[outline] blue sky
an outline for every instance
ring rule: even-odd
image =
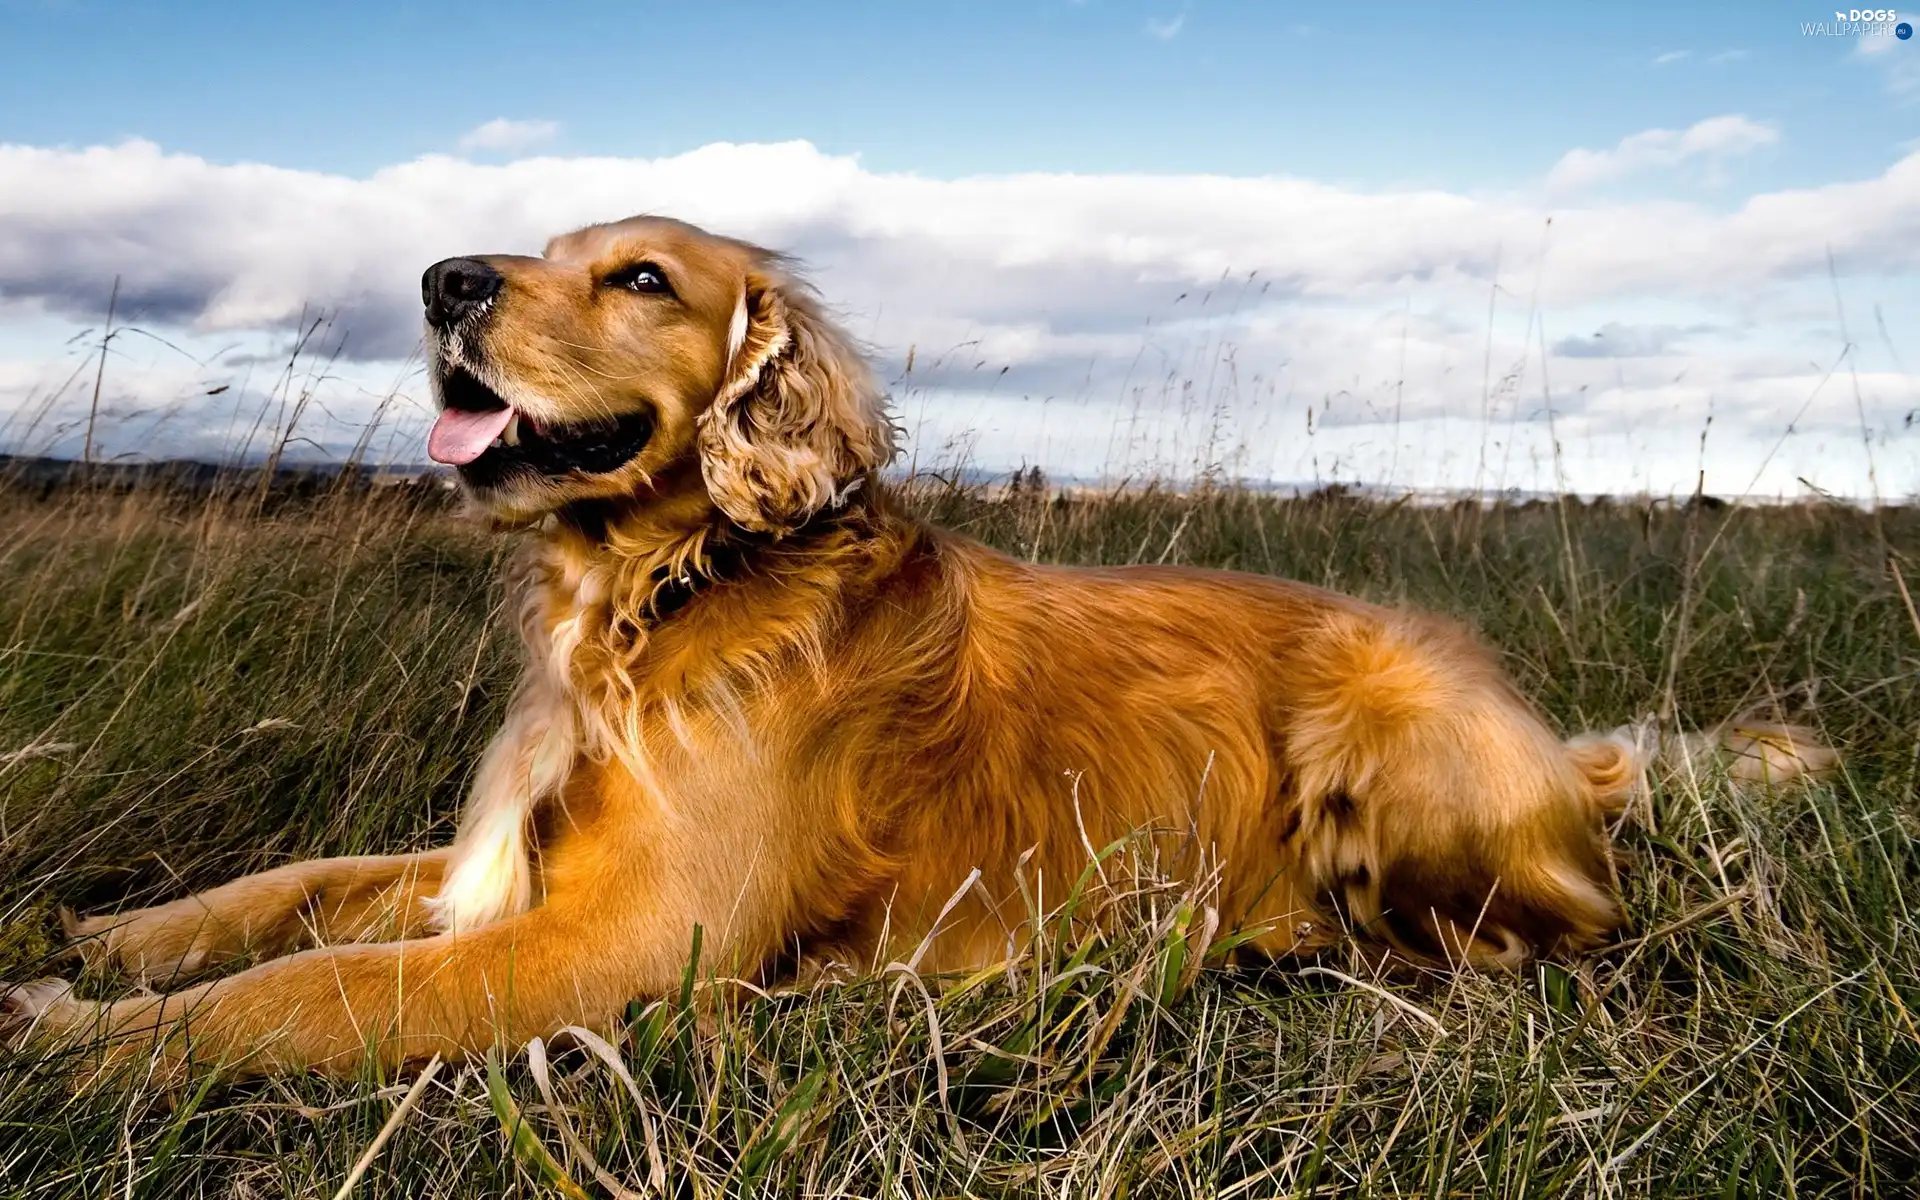
[[[328,321],[297,450],[338,454],[376,414],[393,457],[412,462],[429,406],[416,364],[418,271],[447,253],[535,250],[552,232],[641,210],[667,212],[799,253],[893,380],[915,456],[1090,476],[1225,468],[1282,480],[1663,491],[1688,489],[1703,467],[1724,492],[1920,493],[1920,77],[1920,42],[1801,32],[1834,16],[1822,3],[1318,6],[1166,0],[948,4],[226,5],[0,0],[0,445],[65,454],[75,447],[77,386],[116,279],[122,320],[153,336],[114,343],[104,395],[113,454],[223,451],[276,394],[275,369],[304,313]]]
[[[1880,78],[1851,59],[1848,40],[1799,36],[1800,22],[1832,18],[1826,1],[1732,4],[1311,4],[1033,0],[971,3],[695,4],[338,3],[324,6],[5,0],[0,139],[45,145],[106,143],[132,134],[220,161],[254,160],[354,174],[455,145],[464,131],[501,114],[561,123],[555,153],[658,156],[716,141],[809,140],[830,153],[858,154],[868,167],[945,176],[1020,171],[1130,171],[1297,175],[1369,186],[1505,187],[1545,169],[1570,146],[1609,144],[1630,132],[1730,112],[1765,114],[1787,135],[1778,149],[1747,165],[1742,181],[1768,186],[1871,172],[1920,132],[1920,106],[1889,103]]]

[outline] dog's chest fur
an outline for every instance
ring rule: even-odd
[[[462,816],[450,863],[440,893],[430,902],[438,925],[445,931],[471,930],[526,910],[534,899],[527,830],[529,821],[541,803],[558,793],[585,750],[593,731],[584,717],[571,666],[585,634],[606,620],[606,583],[603,572],[549,544],[509,581],[520,606],[519,623],[528,661],[506,718],[481,758]]]

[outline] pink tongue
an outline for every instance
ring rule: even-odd
[[[477,412],[448,408],[441,412],[429,435],[427,450],[430,458],[437,462],[455,466],[471,463],[485,452],[496,437],[500,436],[514,415],[512,407],[503,407],[499,409]]]

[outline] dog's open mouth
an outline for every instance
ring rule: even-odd
[[[616,470],[641,452],[654,431],[652,413],[643,411],[606,419],[565,425],[542,424],[519,412],[463,366],[448,366],[439,375],[439,393],[443,408],[428,437],[428,456],[437,462],[457,467],[470,483],[491,483],[521,471],[561,477],[573,473],[599,474]]]

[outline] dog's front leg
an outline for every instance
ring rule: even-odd
[[[171,1075],[190,1060],[247,1075],[308,1068],[350,1075],[370,1058],[387,1069],[437,1053],[453,1059],[481,1053],[496,1043],[513,1046],[571,1024],[606,1027],[633,996],[663,994],[678,985],[692,925],[658,910],[618,911],[577,902],[549,904],[476,931],[395,943],[350,945],[306,951],[212,983],[165,995],[101,1004],[78,1001],[52,990],[23,990],[10,1001],[16,1021],[31,1021],[33,1041],[49,1048],[103,1040],[112,1058],[138,1060],[156,1052]]]
[[[113,964],[154,986],[252,954],[276,955],[309,945],[393,937],[415,937],[426,931],[428,914],[424,899],[438,891],[449,851],[443,849],[418,854],[325,859],[294,863],[249,876],[170,903],[124,913],[80,918],[64,914],[73,949],[91,965]]]

